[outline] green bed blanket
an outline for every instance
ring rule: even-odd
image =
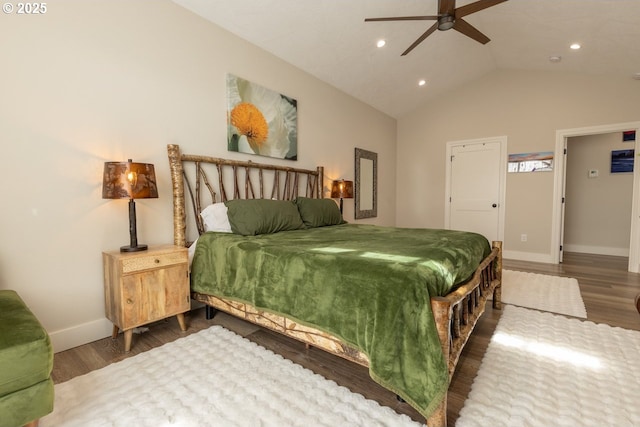
[[[480,261],[490,253],[490,245],[482,235],[450,230],[408,229],[357,224],[340,225],[252,236],[245,236],[223,233],[204,233],[198,240],[191,268],[191,286],[194,291],[249,303],[257,308],[283,315],[336,336],[367,354],[370,360],[370,375],[375,381],[399,395],[426,417],[434,411],[448,389],[448,369],[442,353],[430,304],[430,296],[443,295],[472,276]]]

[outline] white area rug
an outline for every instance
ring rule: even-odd
[[[583,318],[587,317],[585,306],[581,296],[578,282],[575,278],[570,278],[508,270],[503,270],[502,302],[525,307]]]
[[[506,306],[458,420],[456,427],[515,426],[640,426],[640,332],[623,329],[548,313],[543,313],[518,307]]]
[[[420,426],[409,418],[336,384],[219,326],[213,326],[205,330],[55,386],[54,411],[41,420],[40,427],[151,426],[155,427],[172,426],[188,427],[225,426],[279,426]]]

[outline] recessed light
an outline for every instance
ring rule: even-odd
[[[574,43],[570,45],[570,48],[573,50],[577,50],[581,48],[581,45],[577,43]]]
[[[549,61],[553,63],[557,63],[561,62],[561,56],[555,55],[556,56],[551,56],[549,57]]]
[[[378,48],[380,48],[384,46],[385,46],[386,42],[385,40],[381,39],[379,40],[378,40],[376,45],[377,45]]]
[[[425,86],[426,84],[426,80],[422,79],[423,80],[419,80],[418,85],[421,86]]]

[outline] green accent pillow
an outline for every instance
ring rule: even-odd
[[[302,197],[295,198],[295,204],[296,204],[304,225],[308,228],[336,225],[347,223],[343,218],[337,205],[333,199],[317,199]]]
[[[291,201],[264,199],[236,199],[224,202],[228,209],[227,213],[230,225],[233,233],[243,235],[254,235],[274,233],[281,231],[296,230],[305,228],[297,208],[295,204]]]

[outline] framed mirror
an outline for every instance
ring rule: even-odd
[[[377,216],[377,153],[358,148],[355,148],[355,219],[371,218]]]

